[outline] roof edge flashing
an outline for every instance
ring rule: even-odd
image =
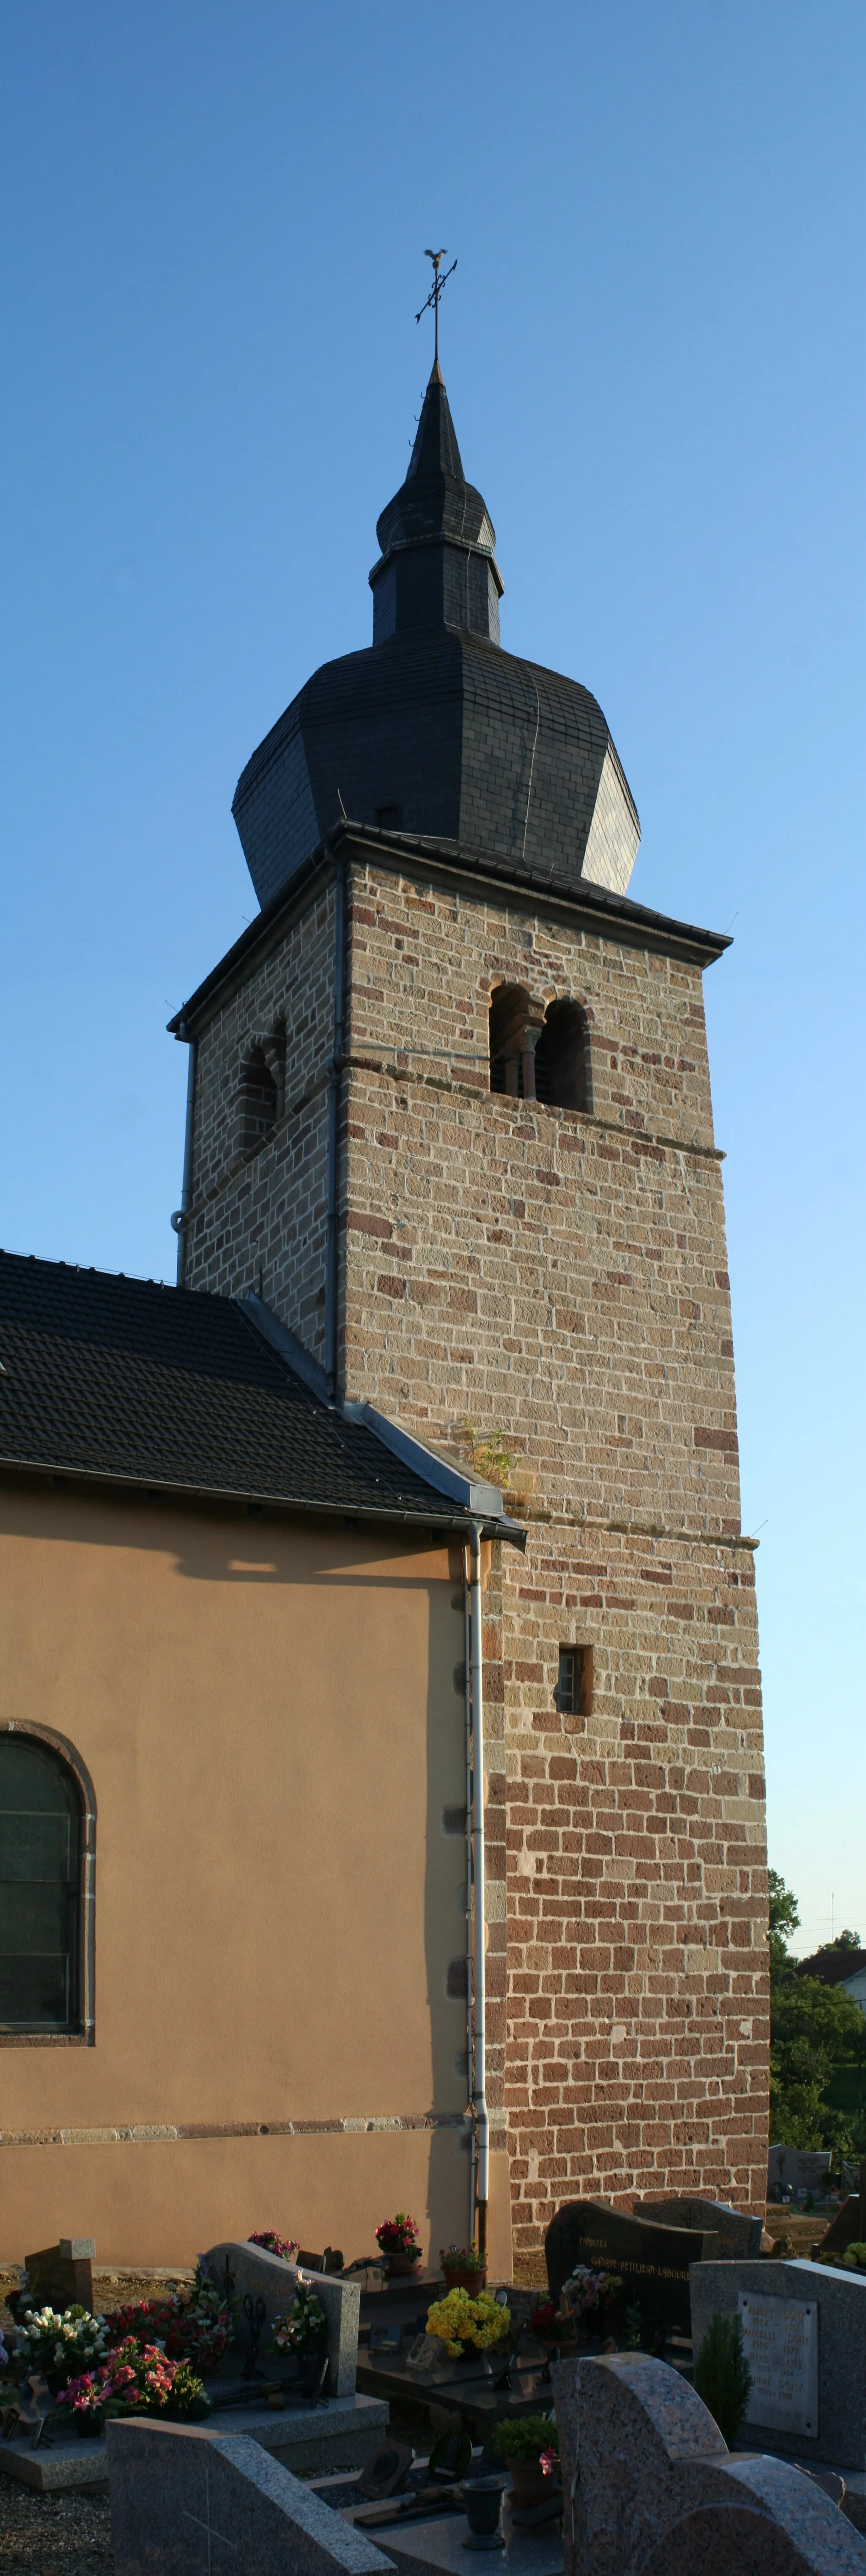
[[[248,1290],[236,1302],[247,1319],[301,1380],[310,1392],[327,1403],[329,1392],[325,1372],[297,1338],[254,1291]]]
[[[345,1417],[370,1429],[399,1459],[438,1491],[446,1495],[471,1515],[501,1521],[504,1517],[501,1491],[488,1482],[465,1475],[419,1438],[382,1414],[368,1402],[349,1402],[342,1407]]]

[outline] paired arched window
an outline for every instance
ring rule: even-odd
[[[73,1770],[50,1745],[13,1729],[0,1735],[0,2028],[8,2032],[72,2032],[81,2028],[83,2013],[83,1937],[84,1803]]]
[[[502,985],[492,995],[490,1009],[490,1090],[522,1098],[537,1098],[542,1104],[586,1111],[591,1107],[588,1038],[585,1013],[579,1003],[569,999],[553,1000],[544,1013],[523,987]]]

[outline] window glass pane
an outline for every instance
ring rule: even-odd
[[[80,1804],[75,1780],[60,1758],[31,1739],[0,1735],[0,2022],[8,2028],[43,2029],[74,2027],[78,2006]]]

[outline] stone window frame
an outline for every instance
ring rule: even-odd
[[[558,1648],[558,1677],[553,1692],[553,1700],[561,1716],[576,1719],[584,1719],[593,1713],[594,1653],[592,1644],[586,1640],[572,1639],[561,1642]],[[564,1669],[567,1659],[575,1659],[572,1674],[564,1679]]]
[[[534,997],[528,986],[502,976],[489,986],[488,1019],[490,1059],[490,1098],[510,1097],[530,1102],[545,1110],[556,1110],[588,1118],[593,1115],[593,1093],[590,1009],[580,993],[549,991],[544,1000]],[[535,1063],[537,1046],[551,1026],[551,1014],[566,1009],[580,1020],[584,1101],[575,1103],[539,1098],[536,1089]]]
[[[39,1743],[58,1756],[73,1776],[80,1803],[81,1846],[80,1854],[79,1960],[79,2028],[65,2031],[24,2030],[0,2032],[0,2048],[78,2048],[95,2046],[95,1868],[97,1807],[93,1783],[88,1768],[71,1740],[56,1730],[28,1719],[8,1718],[0,1721],[0,1736],[16,1735]]]
[[[236,1152],[246,1159],[253,1159],[268,1142],[285,1110],[286,1026],[284,1015],[278,1014],[268,1031],[261,1035],[249,1035],[242,1045],[240,1066],[235,1094]],[[256,1059],[261,1059],[274,1090],[274,1112],[256,1137],[249,1135],[248,1080]]]

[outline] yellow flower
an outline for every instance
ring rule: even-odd
[[[475,2300],[462,2288],[450,2290],[444,2299],[431,2305],[427,2318],[427,2333],[443,2341],[451,2358],[458,2359],[466,2342],[484,2350],[508,2335],[511,2322],[508,2308],[498,2303],[485,2291]]]

